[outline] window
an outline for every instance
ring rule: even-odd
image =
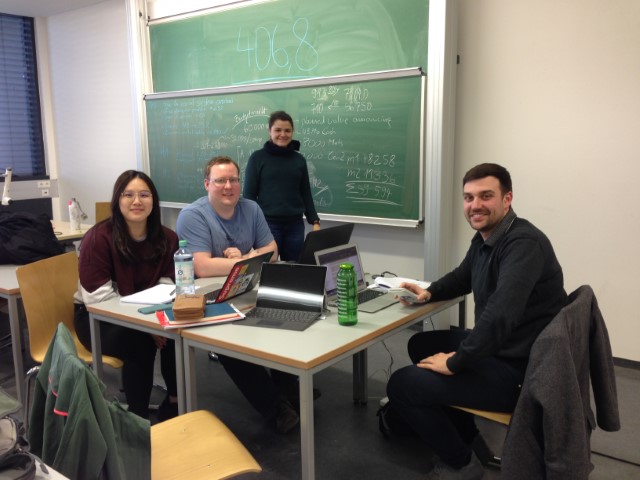
[[[46,177],[42,128],[36,62],[34,27],[34,18],[0,14],[0,173],[4,173],[6,167],[12,167],[15,180]]]

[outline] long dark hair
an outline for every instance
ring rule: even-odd
[[[129,234],[125,219],[120,209],[120,199],[128,184],[137,177],[146,183],[152,195],[152,210],[147,220],[147,239],[153,247],[153,252],[151,258],[146,260],[153,260],[162,258],[167,252],[169,245],[162,226],[158,191],[150,177],[142,171],[128,170],[121,174],[115,182],[110,206],[111,210],[111,218],[106,220],[112,222],[112,235],[114,246],[123,259],[128,262],[133,263],[137,261],[133,252],[134,241]]]

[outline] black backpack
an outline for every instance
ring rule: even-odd
[[[29,453],[29,446],[22,423],[14,416],[21,407],[20,403],[0,388],[0,478],[5,479],[28,480],[34,479],[36,475],[36,458]]]
[[[33,214],[25,212],[0,212],[0,264],[26,264],[63,253],[64,249],[55,236],[50,220],[46,214]]]

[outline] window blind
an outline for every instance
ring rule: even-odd
[[[34,27],[33,18],[4,14],[0,15],[0,173],[4,173],[5,167],[12,167],[15,180],[46,177],[43,140],[37,72]]]

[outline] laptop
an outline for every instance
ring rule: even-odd
[[[260,283],[258,287],[256,305],[253,309],[246,313],[245,319],[234,322],[234,325],[254,326],[299,331],[305,330],[320,318],[323,312],[325,280],[327,268],[322,266],[293,264],[294,263],[263,263]]]
[[[218,283],[204,286],[196,290],[196,293],[204,295],[207,304],[220,303],[228,300],[253,290],[259,281],[261,272],[262,264],[269,261],[272,255],[272,251],[257,256],[241,260],[235,263],[226,279],[222,285]]]
[[[311,265],[316,265],[314,254],[317,251],[326,249],[349,243],[354,226],[353,222],[337,226],[308,232],[305,238],[300,257],[297,263]]]
[[[369,313],[374,313],[398,302],[395,298],[395,295],[378,290],[368,289],[365,282],[363,265],[358,251],[356,245],[352,244],[348,244],[315,252],[315,257],[317,264],[327,267],[327,273],[325,286],[328,306],[337,306],[337,274],[341,264],[346,262],[353,264],[357,276],[358,294],[358,311]]]

